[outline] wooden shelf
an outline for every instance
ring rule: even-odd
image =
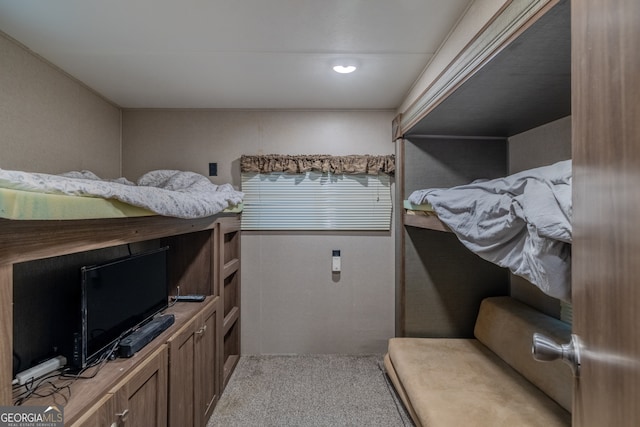
[[[445,224],[435,215],[414,215],[404,214],[404,225],[414,227],[446,232],[452,232],[450,228]]]
[[[226,335],[231,327],[236,323],[239,318],[240,310],[238,306],[232,308],[228,314],[224,317],[223,326],[223,333]]]
[[[75,381],[67,380],[54,380],[54,384],[61,386],[70,383],[69,390],[69,399],[64,408],[65,422],[70,424],[76,421],[83,413],[97,402],[131,372],[143,361],[154,354],[169,341],[170,337],[179,332],[206,305],[220,297],[208,297],[203,304],[185,303],[178,303],[167,309],[165,314],[175,314],[175,323],[150,343],[130,358],[119,358],[104,364],[92,379],[79,379]],[[53,401],[60,403],[59,399],[50,398],[32,398],[26,401],[24,405],[50,405]],[[85,375],[93,374],[95,368],[90,368]]]
[[[240,266],[240,260],[236,258],[228,262],[223,266],[223,270],[222,272],[223,278],[226,278],[238,270]]]
[[[205,230],[213,229],[221,218],[227,216],[222,214],[209,217],[189,220],[159,216],[149,217],[109,219],[57,221],[24,221],[0,219],[0,240],[4,243],[0,249],[0,258],[3,263],[14,263],[80,252],[107,247],[173,236]]]
[[[241,298],[240,223],[238,218],[226,218],[220,222],[218,244],[222,265],[220,269],[219,281],[220,285],[220,294],[222,298],[222,312],[223,316],[222,327],[222,388],[226,386],[234,369],[238,362],[241,354],[240,325],[241,312],[240,303]]]

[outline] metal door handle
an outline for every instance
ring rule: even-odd
[[[571,340],[568,344],[558,344],[552,339],[540,333],[533,333],[532,352],[534,359],[540,361],[552,361],[560,359],[570,366],[575,377],[579,377],[580,369],[580,351],[582,346],[579,337],[572,333]]]
[[[127,419],[129,411],[129,409],[124,409],[121,413],[117,413],[115,414],[120,420],[120,422],[125,423]],[[119,422],[118,425],[120,424]]]

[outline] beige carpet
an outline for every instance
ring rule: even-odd
[[[302,356],[243,356],[206,427],[300,426],[373,426],[400,427],[413,425],[387,379],[382,366],[382,355],[306,355]]]

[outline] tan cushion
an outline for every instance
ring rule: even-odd
[[[384,363],[385,369],[388,375],[396,390],[398,395],[404,404],[416,427],[422,427],[419,419],[400,381],[398,378],[388,353],[384,357]]]
[[[548,362],[539,362],[533,359],[531,352],[532,342],[532,337],[535,332],[540,332],[561,343],[566,343],[570,341],[571,329],[569,325],[542,313],[510,297],[494,297],[483,300],[475,326],[474,334],[476,338],[512,367],[552,398],[568,411],[571,411],[573,382],[573,376],[569,366],[560,361]]]
[[[389,356],[398,378],[422,426],[489,426],[493,427],[532,426],[548,427],[557,426],[570,426],[571,415],[475,339],[392,338],[389,342]]]

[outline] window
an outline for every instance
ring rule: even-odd
[[[245,194],[242,221],[242,230],[390,230],[392,206],[389,175],[342,174],[311,172],[299,174],[242,172],[242,190]]]

